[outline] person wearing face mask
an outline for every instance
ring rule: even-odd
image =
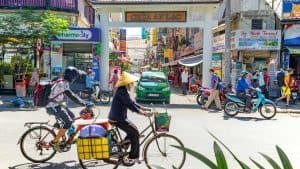
[[[131,150],[130,150],[128,159],[129,163],[140,163],[139,157],[140,153],[139,146],[139,132],[135,124],[130,121],[127,116],[127,109],[129,109],[133,112],[135,112],[141,115],[148,116],[152,116],[151,109],[142,106],[133,101],[130,97],[129,92],[133,87],[133,83],[139,79],[135,76],[123,71],[116,85],[116,92],[114,96],[109,114],[109,119],[111,123],[115,125],[122,130],[127,134],[126,139],[125,137],[124,142],[130,142],[131,146]]]
[[[238,86],[237,84],[236,92],[238,97],[246,100],[246,106],[245,111],[246,111],[250,112],[251,110],[251,96],[249,94],[250,87],[247,82],[246,80],[248,72],[244,70],[240,73],[241,77],[238,81]]]

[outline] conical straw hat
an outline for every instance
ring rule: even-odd
[[[133,75],[126,72],[122,72],[122,73],[117,83],[116,82],[116,87],[126,86],[127,85],[132,83],[136,81],[138,81],[139,78]]]

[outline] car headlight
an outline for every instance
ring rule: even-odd
[[[167,88],[162,89],[162,91],[169,91],[170,89],[170,87],[165,87]]]
[[[146,89],[141,86],[138,86],[138,90],[144,90]]]

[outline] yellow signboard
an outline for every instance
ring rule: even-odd
[[[152,34],[151,38],[152,36],[151,43],[152,41],[152,46],[156,46],[157,42],[157,29],[156,28],[152,28],[151,31],[151,36]]]
[[[167,58],[173,58],[174,54],[173,56],[173,49],[164,49],[164,57]]]

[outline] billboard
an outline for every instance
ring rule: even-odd
[[[293,19],[300,18],[300,0],[283,0],[283,19]]]

